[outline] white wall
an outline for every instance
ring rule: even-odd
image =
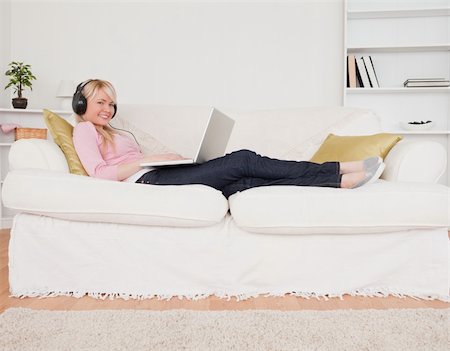
[[[24,93],[29,99],[29,108],[54,108],[60,106],[55,94],[60,79],[72,79],[79,81],[94,77],[110,80],[118,90],[120,103],[142,103],[180,105],[214,105],[219,107],[248,108],[252,109],[320,105],[340,105],[342,100],[343,34],[343,0],[326,1],[274,1],[258,2],[252,1],[212,2],[177,1],[173,2],[151,1],[126,2],[122,1],[79,2],[65,1],[23,1],[13,0],[11,6],[10,58],[31,64],[36,77],[32,92]]]
[[[10,0],[0,0],[0,106],[11,107],[10,89],[6,91],[4,88],[8,82],[7,78],[4,74],[7,69],[7,65],[10,61],[10,55],[11,17],[10,12],[11,8],[11,4]]]

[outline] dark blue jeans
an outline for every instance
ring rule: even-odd
[[[221,191],[227,198],[234,193],[255,187],[275,185],[286,185],[332,187],[339,188],[341,183],[340,166],[338,162],[328,162],[320,164],[304,161],[299,162],[274,159],[262,156],[248,150],[240,150],[198,165],[176,166],[159,168],[143,175],[136,183],[142,183],[158,185],[172,185],[201,184],[210,186]]]

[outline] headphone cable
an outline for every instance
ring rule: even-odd
[[[109,123],[108,124],[109,126],[114,129],[117,130],[123,131],[128,133],[131,134],[139,148],[141,148],[141,147],[136,138],[132,132],[124,129],[118,128],[117,128],[113,126]]]

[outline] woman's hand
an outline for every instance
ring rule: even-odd
[[[127,178],[143,168],[139,165],[142,163],[171,160],[176,160],[185,159],[184,157],[178,154],[174,153],[167,153],[163,154],[147,155],[140,159],[126,164],[122,164],[118,166],[118,179],[123,180]]]

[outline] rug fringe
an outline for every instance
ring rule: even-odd
[[[242,301],[259,296],[268,297],[280,297],[286,295],[291,295],[307,299],[328,300],[331,298],[340,298],[342,301],[345,295],[368,297],[384,297],[393,296],[399,298],[412,298],[418,300],[440,300],[446,302],[450,302],[450,296],[446,295],[428,295],[420,293],[410,293],[394,291],[387,288],[372,288],[368,289],[359,289],[347,292],[334,293],[293,291],[288,291],[284,290],[260,293],[256,292],[233,293],[219,292],[203,293],[181,294],[176,294],[128,293],[109,293],[87,292],[79,292],[55,291],[51,292],[45,291],[15,291],[9,296],[20,298],[33,297],[42,298],[62,296],[66,296],[80,298],[86,295],[96,299],[103,300],[109,299],[110,300],[119,299],[128,300],[132,299],[136,300],[153,299],[164,300],[168,301],[174,298],[192,300],[201,300],[213,296],[230,301],[233,297],[237,301]]]

